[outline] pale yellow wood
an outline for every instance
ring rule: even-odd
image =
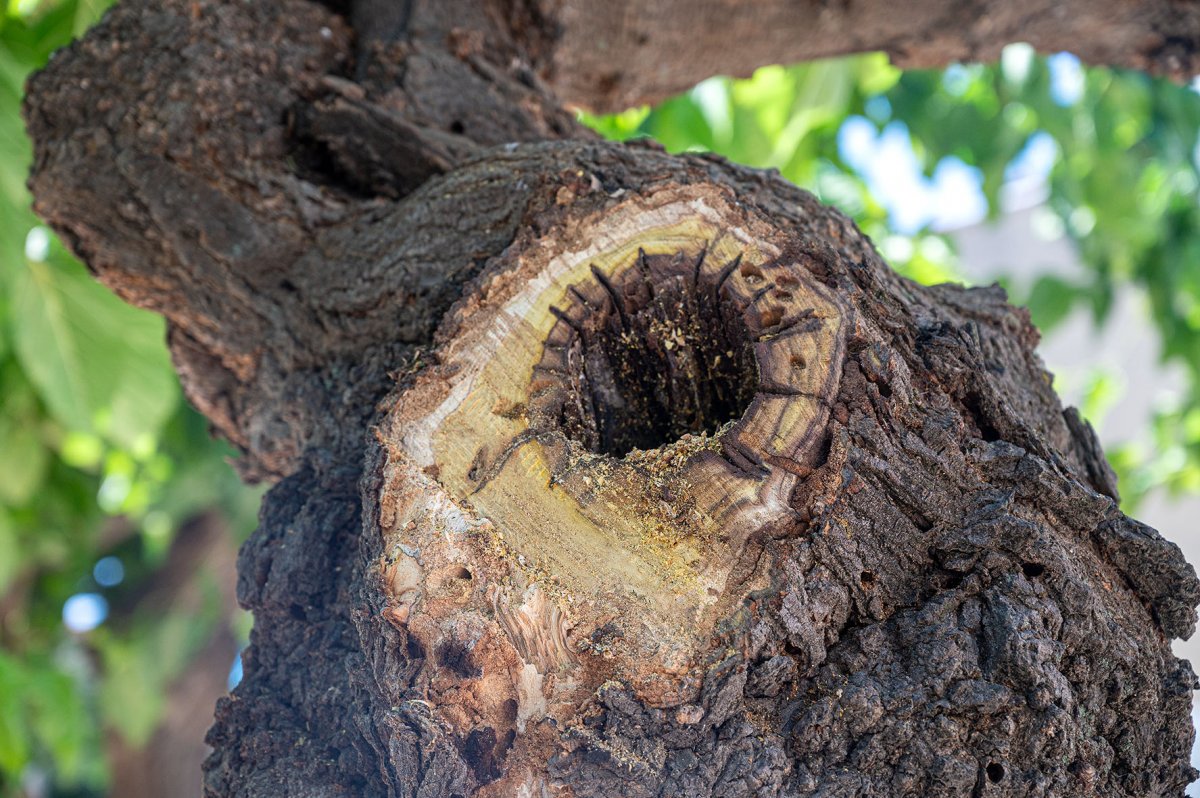
[[[788,505],[792,492],[814,464],[841,372],[845,317],[836,299],[812,277],[802,259],[784,256],[784,234],[741,212],[731,196],[701,185],[630,199],[597,218],[582,220],[567,235],[523,248],[514,267],[487,286],[486,299],[461,306],[453,337],[394,404],[379,434],[388,458],[381,498],[383,535],[389,552],[384,568],[391,618],[431,651],[455,641],[488,652],[492,698],[466,701],[476,715],[503,726],[495,696],[512,698],[522,730],[548,716],[568,722],[578,700],[606,678],[621,678],[652,704],[677,707],[696,696],[695,660],[706,657],[716,623],[735,614],[748,592],[766,585],[771,575],[754,571],[730,583],[748,539],[758,533],[779,534],[798,522]],[[743,416],[718,430],[689,435],[619,457],[590,450],[552,423],[565,400],[581,405],[569,411],[585,417],[602,386],[590,384],[579,342],[591,314],[635,312],[623,304],[696,268],[691,278],[735,316],[757,365],[753,398]],[[737,352],[717,352],[711,364],[696,364],[695,338],[714,332],[666,319],[652,320],[655,345],[675,354],[670,362],[708,373]]]

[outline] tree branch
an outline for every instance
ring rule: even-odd
[[[554,44],[535,61],[539,72],[564,101],[604,112],[662,100],[713,75],[749,76],[757,67],[872,51],[885,51],[899,67],[937,67],[957,61],[995,61],[1004,45],[1017,41],[1029,42],[1041,52],[1071,51],[1089,63],[1134,68],[1184,81],[1200,71],[1200,6],[1166,0],[1133,3],[1120,0],[917,0],[899,5],[883,0],[844,2],[837,0],[757,0],[751,3],[728,0],[656,0],[612,3],[566,0],[541,22],[534,39],[542,50],[549,31]]]

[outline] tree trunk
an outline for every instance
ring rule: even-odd
[[[923,288],[894,275],[847,218],[777,177],[704,156],[669,156],[650,146],[600,143],[576,125],[561,101],[609,107],[664,95],[718,70],[744,72],[761,63],[878,48],[923,64],[992,52],[1013,35],[1055,48],[1086,33],[1089,57],[1174,72],[1194,70],[1200,15],[1192,3],[976,3],[921,2],[911,7],[652,2],[640,6],[518,0],[442,2],[126,2],[33,80],[26,112],[36,145],[36,207],[115,292],[168,317],[172,352],[189,397],[242,452],[246,477],[278,480],[239,559],[239,600],[256,614],[242,685],[218,706],[205,794],[355,796],[1180,795],[1190,779],[1192,668],[1170,654],[1169,639],[1193,633],[1200,583],[1175,546],[1118,510],[1114,480],[1089,425],[1059,403],[1035,351],[1037,332],[999,289]]]

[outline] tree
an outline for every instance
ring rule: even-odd
[[[829,7],[808,18],[784,4],[758,3],[752,12],[660,2],[620,15],[598,4],[407,3],[201,2],[121,5],[32,82],[26,113],[35,142],[36,208],[120,297],[165,315],[173,358],[190,399],[243,454],[243,475],[278,481],[239,560],[239,599],[256,617],[243,685],[218,707],[205,783],[210,795],[537,795],[560,785],[578,795],[946,794],[1178,794],[1189,780],[1191,666],[1171,656],[1168,640],[1193,632],[1200,584],[1176,548],[1117,509],[1115,483],[1089,425],[1057,402],[1034,350],[1036,330],[996,289],[922,288],[893,274],[848,219],[777,177],[705,157],[600,142],[579,126],[562,101],[606,109],[667,95],[713,72],[744,72],[760,64],[879,47],[912,64],[991,55],[1016,34],[1048,49],[1085,43],[1084,57],[1184,75],[1193,71],[1198,11],[1181,5],[951,8],[928,2],[898,13]]]

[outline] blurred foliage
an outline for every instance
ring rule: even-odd
[[[259,494],[242,487],[224,459],[233,452],[211,440],[205,422],[184,403],[165,347],[163,319],[125,304],[94,280],[32,213],[25,182],[32,153],[18,112],[26,75],[96,20],[106,3],[72,0],[42,3],[12,0],[0,12],[0,794],[104,795],[107,775],[102,747],[104,731],[115,731],[135,745],[144,742],[159,720],[168,685],[222,619],[216,595],[197,613],[112,619],[93,630],[72,631],[63,621],[66,602],[76,596],[94,624],[109,607],[127,603],[156,571],[182,521],[209,507],[221,507],[243,534],[252,527]],[[98,559],[118,557],[125,578],[105,587],[93,574]]]
[[[1074,312],[1087,312],[1099,329],[1109,319],[1118,290],[1132,290],[1146,300],[1148,321],[1158,330],[1161,362],[1185,375],[1183,395],[1164,401],[1144,439],[1109,446],[1109,456],[1119,474],[1124,508],[1131,510],[1153,490],[1200,493],[1200,173],[1197,166],[1200,98],[1195,89],[1129,71],[1083,67],[1069,54],[1040,58],[1026,45],[1011,45],[997,65],[955,65],[945,70],[900,72],[878,54],[759,70],[749,79],[714,78],[656,108],[640,108],[605,117],[582,115],[584,122],[610,138],[654,137],[670,151],[709,150],[750,166],[770,167],[851,215],[895,268],[921,282],[961,281],[951,240],[935,230],[937,219],[912,215],[917,196],[957,177],[972,183],[983,214],[994,218],[1004,210],[1006,192],[1021,181],[1039,183],[1045,211],[1036,219],[1046,238],[1069,235],[1086,269],[1079,279],[1046,272],[1026,284],[1001,279],[1014,302],[1028,306],[1036,325],[1049,332]],[[1099,427],[1121,387],[1113,375],[1097,371],[1087,384],[1081,409]],[[918,174],[906,180],[896,163],[913,156]],[[971,190],[950,195],[971,205]],[[904,150],[882,146],[902,136]],[[862,143],[875,148],[874,158],[863,158]]]
[[[94,612],[122,601],[154,575],[181,521],[205,507],[222,506],[243,532],[249,529],[259,495],[240,486],[223,460],[230,452],[209,439],[205,423],[183,403],[163,343],[162,319],[126,306],[93,280],[30,212],[25,180],[31,152],[18,113],[25,76],[97,18],[107,0],[8,0],[0,19],[0,796],[31,792],[59,795],[104,794],[106,779],[102,734],[118,733],[137,746],[153,732],[169,683],[220,619],[211,600],[199,613],[111,619],[87,631],[72,631],[62,622],[68,602],[84,597]],[[915,211],[905,196],[953,189],[971,206],[973,184],[982,213],[998,215],[1005,192],[1045,155],[1045,230],[1073,239],[1088,269],[1080,279],[1047,273],[1008,288],[1046,330],[1084,307],[1100,325],[1108,319],[1117,290],[1131,285],[1145,296],[1162,339],[1161,357],[1187,373],[1187,393],[1159,413],[1145,441],[1111,450],[1129,506],[1154,489],[1200,490],[1200,229],[1196,152],[1200,99],[1188,89],[1119,70],[1073,68],[1069,57],[1038,58],[1020,46],[1007,49],[1000,65],[901,73],[877,55],[760,70],[749,80],[712,79],[658,107],[585,120],[608,137],[654,136],[672,151],[711,150],[752,166],[771,167],[852,215],[897,269],[923,283],[960,279],[951,242],[934,228],[944,221]],[[1083,412],[1099,420],[1120,391],[1119,376],[1097,371],[1086,387]],[[885,168],[899,139],[916,167],[903,182]],[[118,585],[100,578],[96,563],[117,556],[126,575]],[[885,155],[864,159],[863,146]]]

